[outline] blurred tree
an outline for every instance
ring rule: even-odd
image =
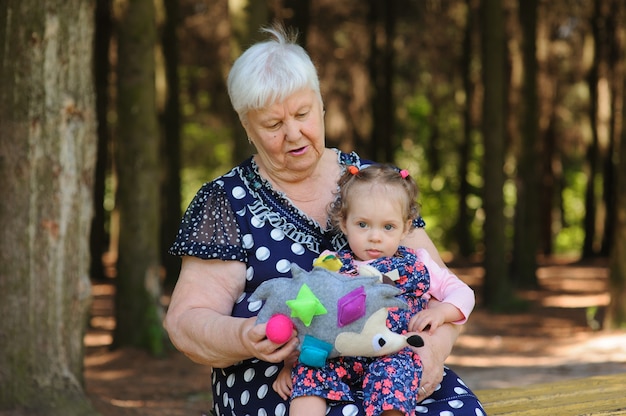
[[[154,0],[119,1],[117,33],[118,48],[117,81],[117,97],[118,131],[116,143],[116,165],[119,181],[115,200],[120,212],[119,252],[117,264],[115,307],[116,326],[114,332],[114,347],[131,346],[145,349],[156,355],[162,353],[164,337],[162,325],[160,258],[159,252],[160,172],[160,143],[155,98],[155,67],[154,50],[157,39]]]
[[[308,36],[307,36],[311,19],[311,0],[282,0],[282,7],[275,7],[274,11],[275,17],[278,21],[282,21],[287,27],[291,27],[297,29],[299,34],[298,40],[300,45],[307,49]]]
[[[229,0],[228,4],[232,34],[231,41],[231,61],[234,61],[244,50],[257,41],[268,38],[266,34],[261,34],[260,28],[268,25],[270,20],[270,11],[266,1],[255,1],[251,0],[237,1]],[[252,153],[252,147],[249,143],[246,133],[237,117],[231,117],[234,135],[233,136],[233,162],[238,163],[249,157]],[[226,74],[230,69],[230,64],[227,69]],[[230,101],[227,106],[231,108]],[[231,109],[230,113],[234,113]]]
[[[503,190],[504,184],[504,122],[505,74],[504,70],[505,48],[504,26],[502,0],[485,0],[481,2],[482,32],[481,40],[484,93],[482,126],[485,154],[483,163],[484,179],[483,203],[485,212],[484,235],[485,255],[484,259],[485,275],[483,290],[483,299],[486,306],[493,308],[501,308],[506,307],[511,297],[509,281],[506,268],[507,246],[504,231],[505,227]]]
[[[519,0],[519,13],[522,30],[523,80],[521,131],[521,143],[517,166],[517,203],[515,207],[515,219],[514,242],[511,271],[513,279],[519,286],[527,288],[536,288],[538,284],[536,273],[537,265],[539,226],[539,183],[538,179],[541,156],[541,142],[539,138],[539,123],[537,82],[538,70],[536,45],[537,39],[537,32],[538,0]]]
[[[311,19],[310,28],[307,34],[307,49],[317,67],[325,106],[326,142],[328,146],[338,147],[345,151],[357,150],[361,156],[372,158],[369,153],[372,128],[372,86],[368,63],[371,46],[370,42],[372,30],[368,24],[369,1],[348,0],[340,2],[332,0],[311,1]]]
[[[477,12],[478,12],[477,0],[466,0],[467,12],[464,34],[461,62],[463,85],[465,96],[463,111],[463,133],[458,150],[459,154],[458,173],[459,178],[458,203],[459,208],[457,220],[454,229],[455,238],[458,245],[458,254],[466,258],[475,252],[475,246],[470,231],[472,216],[468,203],[469,197],[473,194],[471,185],[468,179],[469,169],[473,147],[473,133],[477,125],[476,109],[480,107],[476,105],[477,91],[475,71],[474,58],[478,50],[476,36],[478,32]]]
[[[107,213],[104,206],[106,175],[111,172],[109,152],[110,132],[108,119],[109,105],[109,91],[110,59],[109,52],[113,28],[112,19],[112,0],[96,0],[95,13],[94,17],[95,25],[93,51],[93,68],[96,99],[97,133],[97,150],[94,189],[94,214],[92,222],[90,237],[90,247],[91,259],[90,274],[93,279],[105,279],[105,274],[102,257],[108,247],[107,242],[106,219]]]
[[[609,280],[610,302],[607,308],[604,324],[605,328],[626,328],[626,169],[622,168],[617,170],[617,174],[613,191],[616,199],[616,221],[613,225],[614,229],[614,237],[610,259]],[[619,149],[618,158],[618,163],[622,164],[626,162],[626,129],[622,129],[621,136],[621,143],[616,147]],[[626,126],[626,111],[622,111],[622,126]],[[623,108],[626,108],[626,94],[622,94],[622,100]],[[624,88],[626,88],[626,79],[624,82]]]
[[[175,238],[180,224],[181,212],[181,181],[180,177],[181,167],[181,127],[182,123],[180,97],[180,87],[178,67],[179,63],[179,47],[177,31],[180,23],[179,0],[163,0],[165,11],[165,22],[162,29],[161,42],[164,59],[166,86],[165,104],[160,118],[163,137],[161,151],[161,157],[163,170],[162,175],[161,207],[160,218],[161,222],[160,247],[161,260],[165,273],[165,285],[172,288],[177,280],[180,267],[180,258],[168,254],[169,247]]]
[[[610,109],[608,135],[609,139],[606,162],[604,165],[603,192],[606,211],[604,226],[604,232],[600,252],[601,256],[609,256],[612,245],[614,230],[613,224],[616,220],[616,211],[617,207],[616,194],[613,192],[617,166],[615,154],[622,126],[620,115],[623,110],[622,104],[624,69],[623,59],[624,49],[623,33],[624,29],[623,25],[626,6],[622,0],[611,0],[606,21],[607,29],[608,54],[607,61],[609,72],[608,84],[610,97]]]
[[[608,97],[607,83],[608,71],[608,52],[610,40],[608,38],[606,25],[608,9],[608,2],[603,0],[594,0],[594,10],[591,22],[594,49],[594,58],[587,80],[590,93],[589,104],[589,116],[591,123],[591,129],[592,141],[589,147],[587,156],[589,169],[585,201],[585,238],[582,251],[582,257],[592,257],[599,254],[602,228],[598,229],[598,225],[604,224],[604,221],[598,221],[598,216],[604,215],[605,211],[598,208],[598,204],[602,202],[604,198],[603,188],[597,188],[603,181],[603,167],[607,159],[607,150],[609,139],[607,125],[608,116],[605,112],[608,107],[607,103]]]
[[[394,74],[394,44],[397,1],[393,0],[382,2],[375,0],[369,0],[370,9],[368,24],[371,28],[371,46],[369,64],[369,71],[371,80],[372,92],[371,100],[372,104],[372,117],[373,121],[369,153],[373,159],[382,162],[393,163],[398,144],[395,135],[395,106],[393,82]]]
[[[80,0],[7,0],[0,4],[0,97],[0,193],[4,196],[0,202],[0,218],[3,233],[0,242],[0,335],[0,409],[3,414],[32,415],[95,415],[84,393],[83,372],[83,338],[90,299],[89,263],[89,232],[92,215],[92,192],[96,146],[96,122],[92,72],[93,2]]]

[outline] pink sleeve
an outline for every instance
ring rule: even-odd
[[[475,298],[474,291],[447,268],[443,268],[434,261],[425,249],[418,249],[416,252],[418,257],[425,265],[429,272],[430,278],[430,288],[427,294],[442,302],[450,303],[459,309],[464,316],[464,319],[454,322],[456,324],[462,324],[466,322],[475,305]]]

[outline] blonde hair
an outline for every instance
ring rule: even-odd
[[[374,164],[360,169],[355,166],[349,166],[338,182],[339,188],[334,201],[330,204],[328,212],[331,224],[334,228],[339,229],[342,222],[346,218],[350,208],[350,197],[353,192],[356,185],[367,184],[374,185],[378,184],[395,188],[399,190],[398,194],[403,202],[403,209],[404,221],[412,221],[419,217],[419,207],[417,200],[419,191],[416,182],[405,170],[401,170],[390,164]]]

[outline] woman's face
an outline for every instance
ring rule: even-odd
[[[270,175],[282,176],[285,180],[294,177],[299,173],[309,173],[314,168],[324,152],[324,132],[323,111],[321,103],[317,94],[311,90],[305,89],[292,94],[282,102],[270,105],[262,109],[249,111],[246,120],[243,124],[252,143],[256,147],[261,164]]]

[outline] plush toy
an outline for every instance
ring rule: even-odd
[[[380,276],[368,276],[348,277],[330,269],[339,270],[335,267],[315,266],[309,273],[292,263],[292,278],[275,278],[261,284],[252,295],[250,299],[252,309],[257,302],[261,308],[258,315],[258,323],[268,322],[266,332],[269,339],[277,343],[283,343],[290,337],[294,326],[297,330],[300,346],[300,361],[310,366],[319,367],[323,366],[327,358],[342,356],[380,356],[396,352],[409,345],[422,347],[423,341],[418,335],[406,336],[389,331],[386,324],[388,308],[399,307],[406,307],[406,303],[395,297],[401,292],[396,286],[380,283]],[[372,274],[378,272],[372,268]]]

